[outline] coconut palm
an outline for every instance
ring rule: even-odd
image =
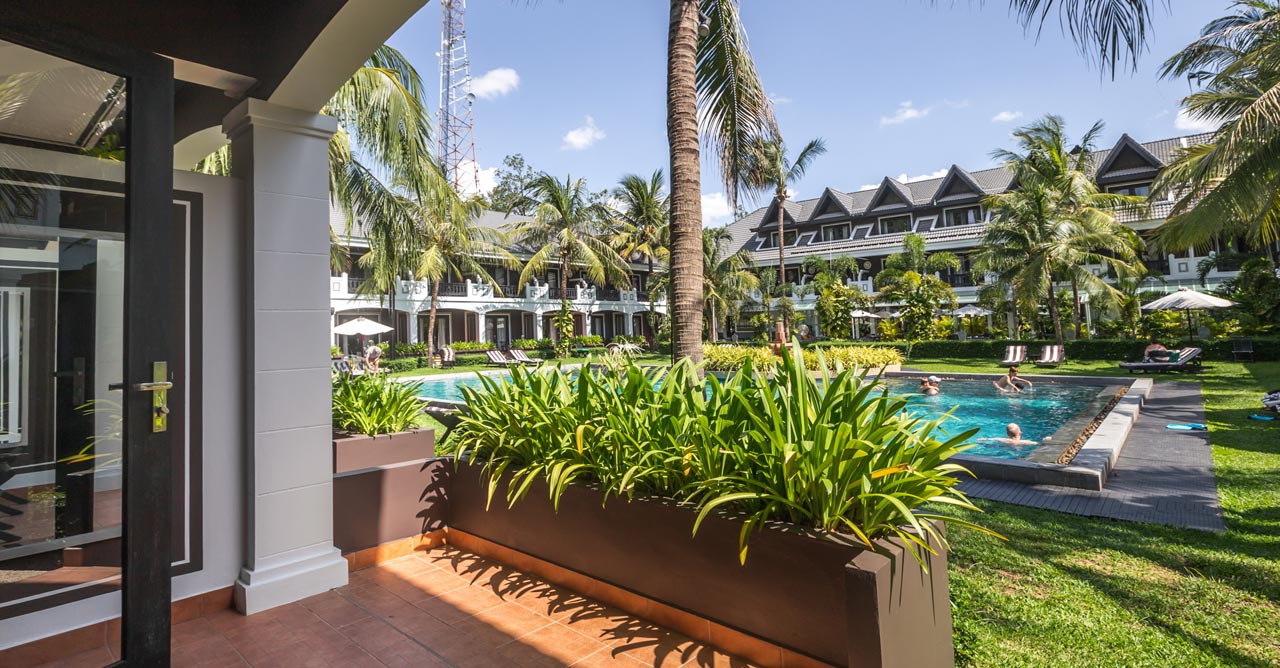
[[[506,249],[510,240],[502,230],[475,225],[473,220],[481,211],[480,201],[475,198],[463,201],[456,197],[438,197],[421,202],[417,208],[419,225],[419,253],[415,270],[416,279],[429,281],[431,285],[430,301],[426,337],[426,345],[429,352],[435,350],[434,339],[440,283],[451,277],[475,276],[481,282],[491,284],[496,296],[503,296],[500,286],[479,260],[483,258],[509,269],[520,267],[520,261]]]
[[[704,258],[703,263],[704,293],[704,305],[709,327],[709,334],[712,341],[719,340],[719,322],[727,322],[729,317],[735,317],[741,304],[750,291],[759,288],[759,278],[749,270],[751,263],[750,254],[744,250],[731,251],[732,234],[725,228],[706,228],[703,233]]]
[[[532,250],[532,255],[526,262],[519,278],[519,284],[523,286],[545,271],[552,261],[558,268],[559,293],[562,299],[562,314],[567,316],[569,305],[567,300],[568,276],[571,267],[578,267],[594,283],[630,284],[627,263],[611,244],[605,230],[613,214],[606,205],[593,199],[584,179],[568,177],[563,181],[542,173],[532,181],[524,194],[524,205],[534,210],[531,219],[510,225],[510,233],[515,242]]]
[[[1280,238],[1280,3],[1275,0],[1243,0],[1233,5],[1233,13],[1210,22],[1202,31],[1201,37],[1164,63],[1161,74],[1168,78],[1185,78],[1202,89],[1183,99],[1186,111],[1191,117],[1223,123],[1209,143],[1186,148],[1163,172],[1152,188],[1155,197],[1173,196],[1175,204],[1160,232],[1161,244],[1176,250],[1207,244],[1211,239],[1244,236],[1259,247]]]
[[[1090,155],[1103,124],[1096,122],[1078,143],[1078,150],[1068,141],[1062,119],[1051,115],[1013,132],[1020,151],[997,150],[993,155],[1012,171],[1018,188],[985,199],[992,217],[985,229],[981,249],[976,256],[979,268],[996,274],[999,280],[1012,286],[1015,297],[1028,304],[1046,302],[1058,344],[1063,341],[1060,313],[1054,290],[1055,279],[1069,280],[1075,294],[1077,330],[1080,287],[1096,294],[1113,294],[1116,290],[1084,265],[1109,263],[1120,276],[1130,276],[1142,270],[1135,248],[1140,242],[1135,232],[1115,221],[1114,212],[1143,204],[1142,198],[1101,192],[1091,177]]]
[[[883,270],[875,278],[875,285],[880,289],[898,281],[905,273],[912,272],[919,274],[933,274],[947,270],[959,270],[962,265],[960,258],[951,252],[925,253],[926,242],[923,237],[913,232],[903,237],[903,251],[885,257]]]
[[[654,279],[655,262],[666,262],[668,255],[668,207],[663,170],[657,169],[647,178],[634,174],[625,175],[612,193],[616,203],[616,214],[614,241],[622,256],[628,260],[639,258],[647,263],[649,281]],[[655,331],[655,292],[649,289],[649,306],[647,315],[650,331]]]
[[[744,162],[742,180],[751,189],[760,192],[771,192],[774,204],[777,208],[777,222],[778,272],[784,285],[786,281],[785,252],[786,247],[784,206],[789,188],[801,179],[814,160],[827,151],[822,138],[811,140],[792,161],[787,154],[785,145],[780,138],[755,137],[747,146],[747,158]],[[784,330],[789,327],[789,323],[784,322]]]

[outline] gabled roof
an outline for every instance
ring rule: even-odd
[[[1099,165],[1094,178],[1102,178],[1108,174],[1119,171],[1131,174],[1147,171],[1157,171],[1164,165],[1157,157],[1131,137],[1125,132]]]
[[[783,203],[784,220],[794,225],[797,220],[805,220],[808,216],[802,214],[804,209],[809,207],[803,205],[810,205],[815,201],[810,199],[802,205],[785,199]],[[760,230],[777,227],[777,212],[778,200],[774,197],[768,206],[764,209],[765,213],[755,229]]]
[[[938,186],[933,199],[935,203],[964,200],[974,197],[981,197],[985,195],[985,191],[969,173],[957,165],[953,164]]]
[[[838,193],[833,189],[827,186],[819,198],[813,209],[812,216],[815,217],[838,212],[846,214],[851,214],[851,210],[842,197],[843,193]]]
[[[911,206],[913,202],[913,197],[909,188],[898,181],[886,176],[873,195],[867,207],[867,211],[872,211],[884,207]]]

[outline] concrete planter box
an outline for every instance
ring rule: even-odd
[[[492,507],[486,511],[486,487],[478,467],[463,465],[450,472],[448,525],[458,530],[670,606],[826,664],[851,668],[930,668],[954,666],[946,553],[930,558],[928,575],[898,543],[885,542],[886,554],[872,552],[832,536],[785,526],[771,527],[753,536],[745,565],[738,562],[739,521],[710,516],[694,538],[691,534],[695,513],[687,507],[661,501],[610,499],[604,508],[600,491],[575,485],[561,497],[558,512],[553,509],[544,484],[536,484],[513,509],[505,503],[506,484],[500,484]]]
[[[334,543],[345,555],[443,528],[446,508],[444,482],[450,462],[435,458],[434,431],[429,429],[374,436],[356,435],[334,435]]]

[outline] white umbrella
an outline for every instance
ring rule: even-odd
[[[894,319],[901,317],[901,312],[897,311],[891,311],[886,309],[878,312],[874,314],[881,318],[885,318]]]
[[[963,317],[983,316],[990,315],[992,311],[973,305],[966,305],[951,312],[952,315]]]
[[[333,333],[337,335],[350,335],[371,336],[389,332],[393,328],[381,324],[363,317],[358,317],[333,328]]]
[[[850,313],[851,319],[851,326],[853,330],[854,339],[859,338],[857,328],[857,321],[862,318],[877,319],[881,317],[877,315],[860,309]]]
[[[1203,309],[1224,308],[1236,305],[1235,302],[1195,291],[1184,287],[1175,292],[1141,306],[1142,310],[1148,311],[1167,310],[1183,310],[1186,314],[1190,338],[1195,339],[1189,311],[1193,309]]]

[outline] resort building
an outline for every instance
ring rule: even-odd
[[[959,256],[962,267],[939,275],[953,287],[961,305],[977,303],[980,288],[991,281],[973,270],[973,254],[978,250],[989,213],[981,200],[1014,188],[1012,173],[1003,166],[971,172],[953,164],[943,177],[904,183],[887,175],[876,188],[847,193],[827,186],[817,198],[783,203],[786,254],[786,282],[803,286],[809,279],[801,265],[806,257],[856,257],[861,271],[846,282],[874,294],[874,278],[883,268],[886,257],[902,250],[903,239],[909,232],[923,236],[928,252],[949,251]],[[1211,290],[1236,273],[1239,263],[1220,262],[1206,276],[1202,287],[1198,275],[1201,262],[1220,252],[1242,253],[1263,252],[1238,239],[1218,239],[1211,247],[1168,253],[1154,242],[1154,233],[1172,208],[1173,201],[1160,201],[1139,212],[1120,212],[1118,220],[1138,231],[1147,242],[1143,260],[1147,268],[1160,276],[1149,279],[1151,290],[1166,291],[1186,287]],[[1095,182],[1108,192],[1146,197],[1157,174],[1181,148],[1208,141],[1212,135],[1198,134],[1141,143],[1125,133],[1112,148],[1094,152]],[[773,202],[730,224],[733,250],[749,251],[756,268],[778,267],[778,206]],[[816,296],[810,293],[796,299],[797,310],[812,328],[818,326],[814,312]],[[1090,267],[1097,275],[1107,275],[1106,266]],[[1092,315],[1086,300],[1086,314]]]
[[[506,349],[514,339],[556,338],[552,317],[561,307],[559,268],[553,265],[527,285],[518,285],[520,269],[506,269],[495,260],[491,263],[481,262],[497,286],[476,277],[448,278],[439,287],[434,343],[437,347],[460,341],[487,342],[500,349]],[[397,328],[397,342],[416,343],[426,340],[432,288],[429,282],[406,277],[397,283],[395,294],[370,294],[359,258],[369,251],[368,239],[360,223],[350,229],[342,211],[331,207],[329,220],[333,231],[350,253],[346,271],[335,272],[328,289],[334,326],[360,316]],[[575,318],[575,335],[598,335],[607,342],[618,335],[650,335],[648,287],[652,279],[646,263],[634,262],[629,264],[630,285],[596,285],[580,270],[571,268],[565,298],[570,302]],[[526,218],[493,211],[483,211],[473,223],[501,230]],[[533,253],[515,243],[507,249],[521,262],[527,261]],[[665,300],[654,302],[654,313],[665,314]],[[343,337],[337,337],[334,345],[344,345]]]

